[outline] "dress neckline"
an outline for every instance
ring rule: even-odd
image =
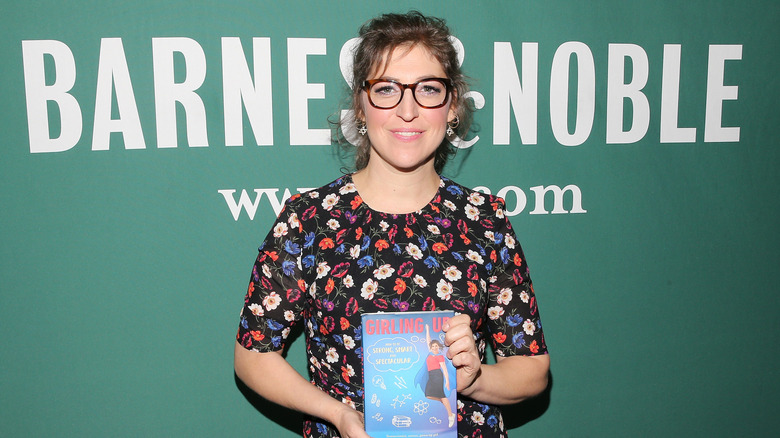
[[[439,175],[439,183],[436,191],[431,199],[421,208],[414,211],[403,213],[394,213],[382,211],[373,208],[361,197],[353,178],[353,173],[345,175],[345,184],[352,184],[354,189],[354,193],[356,197],[360,197],[361,201],[361,207],[372,213],[378,214],[382,217],[392,217],[390,218],[405,217],[411,215],[420,215],[430,210],[432,205],[437,204],[441,202],[441,190],[445,183],[444,178]]]

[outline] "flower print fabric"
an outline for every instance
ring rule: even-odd
[[[532,285],[523,253],[510,224],[504,215],[504,201],[497,197],[472,191],[442,176],[438,193],[422,210],[407,214],[387,214],[373,210],[362,201],[349,174],[326,186],[290,198],[260,248],[254,265],[236,340],[245,348],[263,352],[281,350],[294,323],[303,322],[311,381],[335,398],[363,411],[362,347],[360,322],[362,313],[388,311],[450,310],[469,315],[479,353],[484,363],[486,343],[490,341],[498,356],[547,354],[546,347]],[[506,437],[500,408],[458,397],[458,436]],[[311,418],[304,423],[304,437],[336,437],[338,433],[333,426]]]

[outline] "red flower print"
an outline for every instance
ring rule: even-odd
[[[363,233],[362,227],[358,227],[355,232],[356,236],[355,237],[356,240],[361,240]]]
[[[437,242],[432,245],[432,250],[439,254],[443,254],[441,253],[448,250],[447,244],[446,246],[445,244],[440,242]]]
[[[305,211],[301,217],[302,220],[305,221],[312,218],[316,213],[316,206],[312,206],[305,210]]]
[[[344,240],[345,236],[348,231],[348,229],[346,228],[344,228],[337,232],[336,237],[336,243],[340,245],[341,244],[345,241]]]
[[[276,261],[279,257],[276,251],[265,251],[265,254],[270,257],[273,261]]]
[[[405,278],[408,278],[412,276],[414,271],[413,264],[412,262],[408,261],[406,262],[405,262],[399,267],[398,271],[399,275]]]
[[[533,340],[529,347],[530,351],[535,354],[538,353],[539,349],[539,348],[538,344],[536,340]]]
[[[497,254],[495,250],[493,250],[492,252],[491,250],[490,258],[493,263],[495,263],[497,260]]]
[[[324,250],[332,248],[335,246],[333,240],[329,238],[326,238],[319,242],[319,247]]]
[[[381,251],[389,247],[389,243],[385,240],[384,239],[380,239],[375,243],[375,247],[380,251]]]
[[[329,278],[326,284],[325,289],[326,293],[329,294],[332,292],[335,286],[335,284],[332,278]]]
[[[451,302],[452,306],[455,310],[461,311],[465,310],[465,306],[463,302],[460,300],[455,300]]]
[[[293,302],[297,301],[301,296],[301,292],[299,290],[293,289],[288,289],[287,292],[287,300],[292,303]]]
[[[359,308],[358,307],[357,299],[355,297],[351,297],[348,301],[346,307],[345,312],[347,316],[351,316],[358,312]],[[343,317],[340,322],[343,328],[343,326],[345,321]],[[347,320],[347,325],[348,327],[349,323]]]
[[[466,277],[471,280],[478,280],[479,278],[477,267],[475,264],[471,264],[468,268],[467,270]]]
[[[465,234],[461,234],[460,236],[464,244],[468,245],[472,242],[471,241]]]
[[[500,344],[504,343],[505,339],[506,341],[506,336],[503,332],[500,332],[493,334],[493,337],[496,342]]]
[[[435,302],[431,297],[427,297],[424,303],[423,304],[423,310],[426,311],[431,311],[436,310],[436,307]]]
[[[254,287],[254,282],[250,282],[247,292],[247,296],[250,297],[252,296],[255,286]]]
[[[414,234],[413,230],[408,227],[404,227],[404,230],[407,238],[410,238],[414,236]]]
[[[344,317],[341,317],[340,320],[340,324],[341,330],[345,330],[350,327],[350,325],[349,320]]]
[[[301,291],[305,291],[307,287],[306,284],[305,280],[301,279],[299,279],[297,283],[298,287]]]
[[[352,200],[350,204],[352,209],[353,210],[357,209],[363,202],[362,198],[358,195],[357,194],[353,200]]]
[[[521,266],[522,262],[522,260],[518,253],[515,253],[513,260],[513,263],[517,266]]]
[[[340,263],[335,266],[331,272],[332,277],[340,278],[344,277],[347,273],[350,266],[350,262],[343,262],[345,263]]]
[[[395,283],[395,285],[393,289],[400,295],[401,294],[406,290],[407,286],[405,282],[401,279],[400,278],[396,278]]]
[[[250,331],[250,333],[253,339],[257,341],[259,341],[263,340],[265,336],[264,335],[262,332],[258,331]]]
[[[476,284],[470,281],[468,281],[467,283],[468,289],[468,291],[472,297],[475,297],[478,291]]]

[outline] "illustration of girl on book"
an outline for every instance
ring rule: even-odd
[[[429,326],[426,323],[426,344],[429,349],[429,354],[426,359],[425,363],[416,376],[416,383],[424,390],[425,396],[429,399],[439,401],[444,405],[447,413],[448,423],[448,428],[454,425],[456,418],[448,396],[455,387],[454,377],[455,375],[455,370],[450,361],[445,358],[444,351],[444,346],[440,341],[431,339]],[[450,382],[450,376],[453,376],[453,383]]]

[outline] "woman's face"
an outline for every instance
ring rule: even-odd
[[[386,166],[398,171],[411,171],[427,166],[433,168],[435,152],[445,136],[447,122],[455,117],[450,98],[444,106],[434,109],[424,108],[418,105],[413,98],[411,89],[406,89],[400,103],[392,109],[378,109],[371,105],[365,92],[361,93],[362,106],[371,147],[369,166]],[[440,63],[424,47],[416,46],[410,50],[407,46],[397,47],[389,56],[383,71],[373,71],[368,79],[390,79],[406,84],[415,83],[422,79],[434,77],[445,78],[446,74]]]
[[[433,354],[438,354],[440,350],[439,345],[436,343],[431,343],[430,345],[430,349]]]

